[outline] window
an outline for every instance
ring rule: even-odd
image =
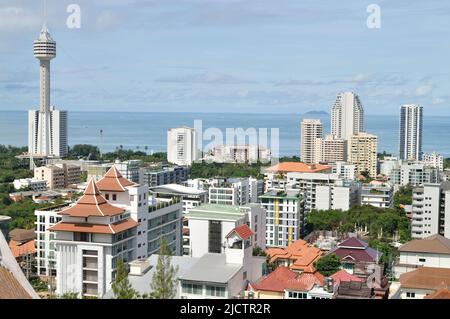
[[[415,298],[415,292],[407,292],[406,295],[407,298]]]
[[[118,195],[114,194],[112,196],[113,201],[116,201],[117,200],[117,196]]]
[[[222,227],[221,221],[209,221],[209,247],[208,252],[211,253],[221,253],[222,241]]]
[[[105,199],[108,200],[109,200],[109,194],[105,194]]]
[[[184,293],[193,294],[197,294],[201,295],[202,294],[203,286],[201,285],[187,283],[183,283],[182,286],[182,292]]]
[[[210,286],[206,286],[206,294],[209,296],[221,297],[225,297],[225,287]]]
[[[419,258],[419,262],[426,262],[426,259],[424,258]]]

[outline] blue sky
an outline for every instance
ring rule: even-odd
[[[450,4],[444,0],[413,1],[407,0],[348,0],[344,1],[286,0],[48,0],[48,26],[57,43],[58,55],[52,62],[52,105],[71,111],[144,111],[301,113],[311,110],[329,110],[338,92],[348,90],[358,92],[368,114],[397,114],[402,103],[417,103],[424,106],[426,114],[450,115],[450,82],[448,62],[450,55]],[[42,25],[42,4],[35,0],[0,0],[0,110],[25,110],[36,107],[38,102],[38,61],[32,56],[32,44]],[[81,6],[81,29],[70,29],[66,27],[67,7],[72,2]],[[368,5],[374,3],[381,7],[381,29],[369,29],[366,24]]]

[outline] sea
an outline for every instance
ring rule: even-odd
[[[202,121],[203,146],[210,143],[206,133],[209,128],[219,129],[225,137],[227,128],[234,129],[241,128],[245,130],[251,128],[259,129],[264,128],[268,129],[267,139],[270,148],[271,129],[279,129],[279,156],[298,156],[300,151],[300,123],[303,118],[316,118],[321,120],[324,126],[324,133],[329,133],[331,127],[329,115],[323,114],[306,115],[298,114],[279,114],[187,113],[149,113],[127,112],[69,112],[69,147],[78,144],[91,144],[99,146],[102,152],[114,151],[118,147],[129,149],[144,151],[150,154],[154,152],[166,151],[167,130],[172,127],[187,126],[194,127],[194,121]],[[385,151],[394,155],[398,153],[399,117],[390,115],[365,115],[365,131],[378,136],[378,152]],[[450,116],[424,116],[423,125],[423,152],[430,152],[435,151],[450,158]],[[0,111],[0,144],[19,146],[26,146],[28,142],[27,127],[27,111]]]

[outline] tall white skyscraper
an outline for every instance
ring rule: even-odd
[[[399,144],[399,151],[400,159],[405,160],[421,160],[422,154],[422,130],[423,108],[420,106],[411,104],[409,105],[402,105],[400,109],[400,121]]]
[[[172,128],[168,130],[167,149],[167,158],[168,162],[173,163],[179,165],[191,165],[194,161],[198,159],[197,140],[197,133],[194,128],[184,127],[178,128]]]
[[[316,163],[316,141],[318,138],[322,138],[323,134],[323,126],[320,120],[316,119],[304,119],[301,123],[301,139],[300,152],[301,161],[305,163]]]
[[[331,129],[331,134],[336,137],[348,140],[352,136],[364,131],[364,110],[359,98],[358,95],[352,92],[344,92],[338,94],[335,103],[332,108],[331,121],[332,126]]]
[[[67,111],[60,111],[55,109],[50,103],[50,61],[56,57],[56,43],[50,35],[46,26],[44,24],[39,37],[34,43],[34,55],[40,62],[40,99],[39,110],[30,110],[28,115],[29,119],[29,153],[38,155],[49,156],[63,157],[67,156],[68,151],[67,120]]]

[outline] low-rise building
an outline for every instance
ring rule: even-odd
[[[330,251],[329,254],[335,254],[340,257],[343,269],[350,273],[360,277],[366,277],[373,272],[373,266],[378,264],[383,253],[376,249],[369,247],[368,243],[356,237],[350,237],[338,244],[336,248]]]
[[[49,165],[38,167],[34,169],[34,179],[41,180],[45,180],[49,189],[59,189],[68,187],[70,185],[77,184],[80,182],[81,170],[79,166],[68,164],[52,164],[54,165]]]
[[[425,164],[435,168],[439,169],[439,171],[443,171],[444,169],[444,157],[436,152],[431,152],[433,153],[427,153],[423,154],[422,159],[422,160]]]
[[[234,163],[254,163],[258,162],[265,163],[269,163],[271,160],[271,153],[270,149],[260,145],[247,145],[228,144],[224,145],[215,145],[211,152],[212,154],[212,160],[215,162],[225,163],[229,162]]]
[[[431,166],[423,162],[411,161],[402,161],[399,165],[391,170],[388,176],[390,183],[397,185],[404,186],[408,185],[413,186],[421,186],[426,183],[439,183],[439,169]]]
[[[114,164],[115,168],[116,167],[123,177],[135,183],[143,184],[141,170],[142,161],[140,160],[129,160],[121,162],[120,160],[116,160]]]
[[[332,173],[334,174],[338,174],[339,177],[345,180],[353,180],[356,178],[355,173],[356,166],[354,164],[350,164],[346,162],[334,162],[336,163],[332,163]]]
[[[379,208],[391,208],[393,204],[393,186],[384,183],[378,184],[370,184],[362,186],[360,198],[361,198],[361,205],[370,205]]]
[[[254,245],[253,240],[254,232],[245,224],[232,229],[225,237],[222,253],[206,253],[187,271],[179,277],[179,294],[181,298],[190,299],[206,298],[219,299],[234,298],[238,297],[242,298],[248,282],[253,282],[262,276],[265,257],[256,257],[252,255]]]
[[[402,245],[399,249],[399,256],[394,267],[395,278],[399,278],[404,273],[415,270],[421,267],[446,268],[450,268],[450,239],[444,237],[440,235],[436,234],[425,238],[413,240]]]
[[[238,230],[245,225],[249,226],[253,233],[252,238],[253,245],[265,249],[265,226],[266,222],[264,209],[259,204],[251,204],[244,206],[221,205],[213,204],[205,204],[192,209],[185,215],[188,220],[188,225],[190,234],[189,251],[189,255],[195,257],[200,257],[208,253],[223,253],[225,237],[228,233],[234,229]]]
[[[400,288],[393,298],[408,299],[423,299],[428,296],[436,294],[440,289],[450,287],[450,268],[421,267],[415,270],[400,275]]]
[[[207,191],[199,190],[195,188],[183,186],[178,184],[165,184],[167,185],[156,186],[149,189],[151,195],[155,198],[172,198],[175,196],[181,197],[183,204],[183,213],[188,213],[191,209],[196,207],[207,202],[208,195]]]
[[[33,191],[45,191],[47,188],[47,182],[46,180],[42,180],[31,178],[28,178],[24,179],[15,179],[13,183],[16,190],[25,189],[23,188],[29,189]]]
[[[300,239],[295,241],[290,244],[285,248],[267,248],[266,253],[269,258],[269,262],[277,266],[283,266],[287,267],[292,270],[298,272],[306,272],[315,273],[314,263],[324,254],[320,249],[309,244],[305,241]]]
[[[178,166],[173,167],[142,168],[142,173],[143,179],[142,183],[147,185],[150,187],[154,187],[162,185],[171,184],[180,184],[184,182],[188,179],[189,169],[188,167]]]

